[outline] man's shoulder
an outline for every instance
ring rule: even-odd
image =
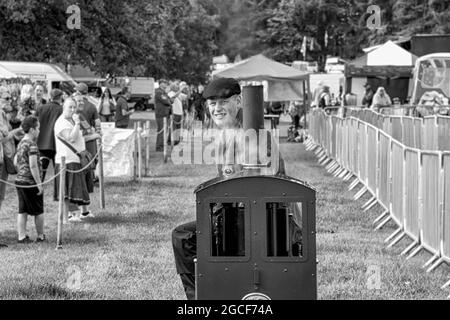
[[[116,102],[117,106],[126,105],[127,103],[126,99],[122,96],[119,96],[116,100]]]

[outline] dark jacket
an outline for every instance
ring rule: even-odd
[[[42,105],[37,108],[36,116],[39,118],[40,126],[40,131],[37,143],[39,150],[51,150],[56,151],[54,133],[54,126],[57,120],[61,115],[63,111],[62,106],[56,102],[52,102]]]
[[[372,89],[370,89],[366,90],[366,91],[362,101],[362,104],[366,106],[366,107],[370,107],[372,104],[373,99],[374,95],[374,93]]]
[[[129,107],[127,102],[125,98],[122,96],[118,96],[117,98],[116,111],[115,117],[116,127],[124,127],[128,126],[129,122],[130,115],[123,115],[122,110],[129,111]]]
[[[159,88],[155,90],[155,117],[159,118],[168,117],[170,113],[171,106],[171,102],[169,97],[168,96],[162,89]]]

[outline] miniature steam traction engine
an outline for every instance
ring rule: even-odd
[[[267,300],[271,299],[284,300],[317,299],[316,264],[315,207],[315,191],[306,183],[284,175],[262,175],[258,168],[260,164],[244,165],[244,171],[225,177],[213,179],[201,185],[195,190],[197,203],[197,249],[196,272],[196,298],[202,300]],[[263,125],[262,87],[244,87],[243,94],[244,104],[243,109],[244,129],[262,129]]]

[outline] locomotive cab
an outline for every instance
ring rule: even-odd
[[[245,171],[229,177],[212,179],[196,188],[197,215],[196,298],[202,300],[233,300],[244,299],[311,300],[317,298],[316,267],[315,211],[315,190],[303,182],[284,175],[269,176],[253,175]]]

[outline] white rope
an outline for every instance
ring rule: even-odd
[[[39,184],[31,185],[17,185],[4,180],[0,179],[0,183],[3,183],[10,186],[15,187],[27,189],[36,188],[40,186],[45,186],[43,185],[47,184],[57,178],[64,170],[65,169],[63,169],[58,172],[58,173],[48,180]]]

